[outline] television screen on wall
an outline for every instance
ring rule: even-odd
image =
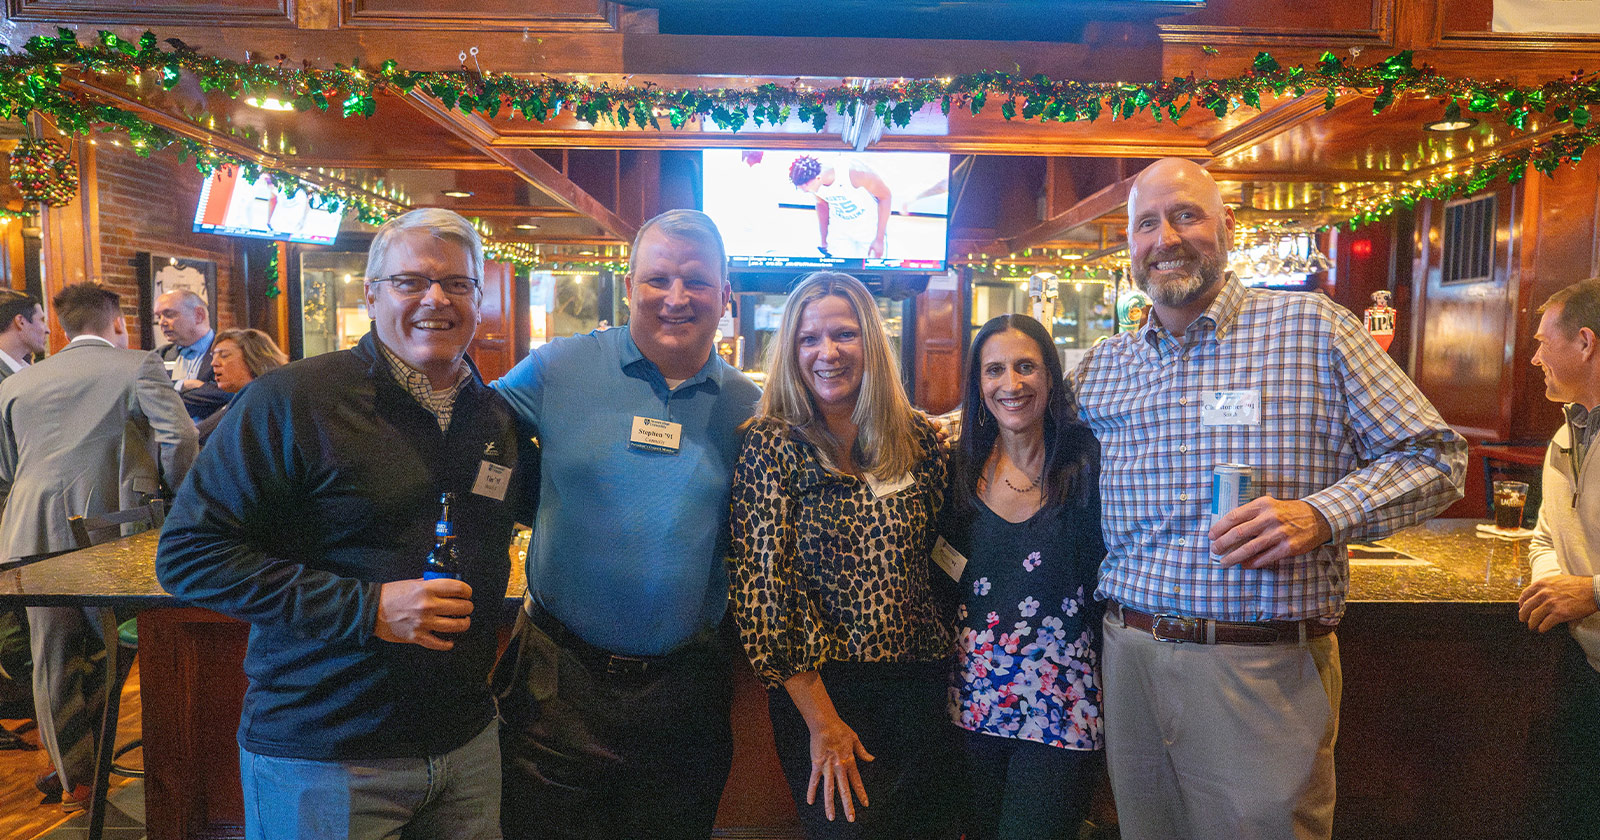
[[[870,272],[892,271],[939,272],[945,271],[949,214],[949,155],[942,153],[729,149],[703,151],[703,210],[715,220],[723,236],[733,270],[831,269]]]
[[[317,244],[333,244],[339,231],[342,213],[312,208],[309,194],[302,190],[289,195],[276,188],[270,177],[264,175],[254,181],[245,179],[237,167],[221,167],[204,183],[195,216],[193,230],[199,232]]]

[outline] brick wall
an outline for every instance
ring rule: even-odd
[[[125,148],[113,147],[103,141],[96,146],[96,157],[101,247],[101,279],[123,296],[123,309],[129,325],[131,346],[139,347],[143,331],[151,327],[150,312],[138,312],[140,299],[136,255],[143,251],[158,255],[210,260],[216,264],[219,300],[212,308],[212,327],[225,330],[243,322],[243,290],[233,276],[237,239],[192,232],[192,222],[203,180],[192,164],[181,161],[171,152],[158,152],[144,159]],[[164,338],[156,332],[153,345],[164,344]]]

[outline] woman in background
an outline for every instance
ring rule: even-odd
[[[953,720],[965,731],[970,779],[968,840],[1076,838],[1087,809],[1102,745],[1098,664],[1098,610],[1093,595],[1103,555],[1098,487],[1099,444],[1081,420],[1050,335],[1038,321],[1025,315],[1004,315],[988,321],[976,335],[969,356],[962,415],[962,434],[951,475],[951,499],[940,522],[945,541],[964,558],[958,646],[961,659],[953,681]]]
[[[288,362],[286,355],[280,350],[270,336],[258,329],[231,329],[219,332],[215,337],[212,348],[212,366],[218,388],[230,394],[236,394],[257,377]],[[232,402],[197,423],[200,444],[204,445]]]
[[[841,273],[819,272],[804,277],[788,298],[769,362],[769,378],[736,467],[732,497],[732,595],[736,620],[754,668],[767,687],[777,752],[809,838],[911,838],[931,840],[954,837],[959,748],[945,717],[951,625],[935,606],[929,579],[933,526],[943,501],[947,459],[930,424],[908,403],[874,300],[859,280]]]

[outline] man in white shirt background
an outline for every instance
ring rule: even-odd
[[[155,300],[154,313],[158,326],[169,343],[156,349],[162,360],[168,363],[175,388],[182,397],[187,412],[195,422],[204,419],[227,403],[231,396],[216,385],[209,352],[215,335],[209,321],[209,312],[205,301],[196,293],[186,290],[175,290],[161,295]]]
[[[47,347],[48,321],[38,300],[29,294],[10,289],[0,289],[0,381],[29,365],[30,356],[43,353]]]

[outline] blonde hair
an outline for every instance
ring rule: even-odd
[[[796,436],[816,447],[825,465],[840,470],[833,457],[841,443],[828,429],[813,400],[797,361],[797,343],[800,321],[806,306],[829,295],[844,299],[861,325],[862,382],[851,418],[859,433],[849,456],[855,467],[892,481],[908,473],[924,455],[914,420],[915,412],[905,392],[878,309],[869,291],[859,280],[845,273],[822,271],[804,276],[787,298],[779,331],[767,357],[768,379],[755,416],[785,422]]]

